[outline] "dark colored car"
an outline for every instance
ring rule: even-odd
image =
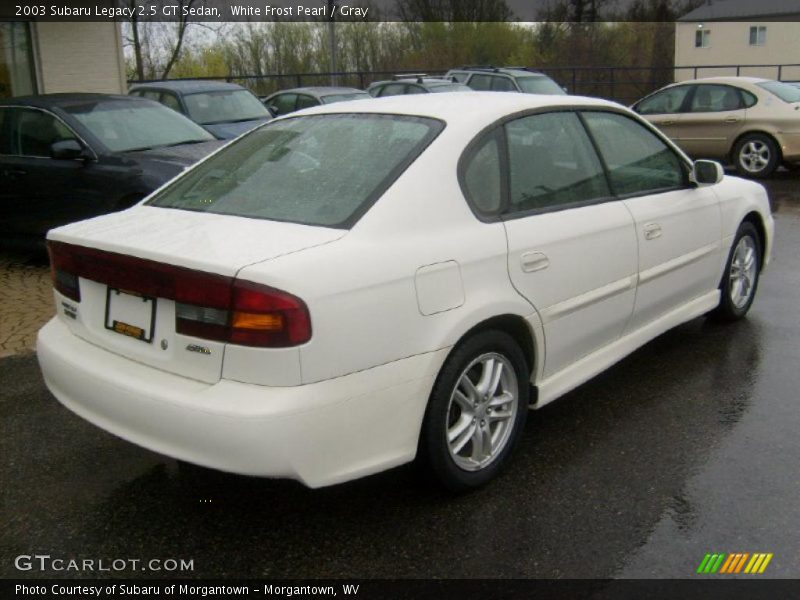
[[[328,86],[321,86],[317,87],[304,87],[282,90],[266,97],[262,98],[264,104],[273,116],[279,116],[310,107],[344,101],[363,99],[368,99],[372,97],[364,91],[355,88]]]
[[[220,139],[232,139],[271,119],[271,115],[255,95],[241,86],[231,83],[203,80],[168,80],[156,82],[144,83],[132,85],[128,94],[157,101],[186,116]]]
[[[193,122],[156,102],[140,98],[95,94],[50,94],[0,100],[0,239],[8,244],[29,246],[43,243],[45,232],[53,227],[129,207],[195,162],[223,144]]]
[[[367,92],[374,97],[384,97],[400,95],[432,93],[455,92],[468,92],[472,90],[468,87],[451,79],[432,77],[419,76],[417,77],[403,77],[393,80],[374,82],[367,88]]]
[[[565,95],[565,90],[549,77],[540,72],[523,67],[466,66],[456,69],[452,69],[445,75],[477,91],[518,92],[536,94]]]

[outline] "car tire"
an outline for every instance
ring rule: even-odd
[[[720,302],[717,308],[711,312],[710,316],[720,321],[734,321],[743,318],[749,310],[754,300],[758,285],[762,252],[759,235],[754,225],[748,221],[744,221],[740,226],[734,239],[719,288],[720,292]]]
[[[765,178],[772,174],[781,163],[779,148],[773,139],[769,135],[758,133],[744,135],[735,145],[733,153],[733,161],[738,173],[744,177]]]
[[[494,478],[501,469],[518,441],[526,419],[529,400],[529,371],[525,357],[517,342],[505,332],[487,329],[470,337],[458,345],[447,359],[438,376],[430,397],[420,437],[419,457],[423,466],[434,479],[450,491],[461,492],[480,487]]]

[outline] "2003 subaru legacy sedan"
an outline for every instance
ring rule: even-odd
[[[760,184],[724,175],[717,162],[690,162],[676,146],[630,110],[603,100],[564,96],[476,93],[398,97],[317,107],[276,120],[221,149],[130,210],[54,229],[48,234],[58,314],[38,335],[38,355],[49,389],[68,409],[122,438],[185,461],[242,474],[295,478],[312,487],[334,484],[419,459],[449,488],[468,489],[488,481],[507,460],[522,430],[528,407],[542,407],[669,328],[710,312],[725,320],[743,317],[753,301],[760,270],[769,262],[773,225],[766,194]]]

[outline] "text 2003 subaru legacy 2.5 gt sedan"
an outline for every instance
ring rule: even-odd
[[[527,410],[550,402],[671,327],[709,312],[725,320],[743,317],[753,301],[760,271],[769,260],[773,225],[765,192],[759,184],[725,176],[716,162],[690,162],[680,150],[630,110],[609,102],[579,97],[473,93],[397,97],[319,107],[276,120],[224,147],[131,209],[52,230],[49,239],[58,314],[39,334],[38,355],[49,388],[69,409],[124,439],[186,461],[237,473],[294,478],[314,487],[345,481],[419,458],[447,487],[464,490],[487,482],[506,461],[522,430]]]

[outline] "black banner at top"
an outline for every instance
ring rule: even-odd
[[[800,0],[756,2],[745,13],[738,2],[706,2],[702,0],[663,0],[657,3],[637,3],[633,0],[312,0],[3,0],[0,4],[0,20],[87,21],[171,21],[186,20],[200,22],[294,22],[329,20],[353,22],[430,21],[450,22],[547,21],[575,21],[588,22],[611,21],[671,21],[677,19],[715,21],[753,19],[764,21],[800,21]]]

